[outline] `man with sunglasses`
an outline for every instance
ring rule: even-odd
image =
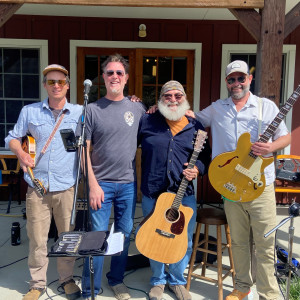
[[[116,54],[108,57],[102,64],[103,76],[106,88],[106,95],[95,102],[88,105],[87,109],[86,124],[87,154],[90,210],[91,214],[92,231],[107,231],[109,225],[112,205],[114,209],[114,228],[116,232],[121,232],[125,235],[124,248],[120,256],[111,256],[110,270],[106,276],[110,287],[114,293],[116,298],[120,300],[130,299],[129,291],[123,282],[127,260],[136,202],[136,187],[135,158],[137,147],[137,135],[139,120],[145,112],[145,108],[141,102],[132,102],[129,98],[124,96],[124,88],[129,77],[129,64],[121,55]],[[100,293],[104,256],[95,256],[93,260],[94,274],[94,295]],[[89,262],[86,258],[84,265],[82,280],[82,297],[88,300],[91,296],[91,288],[89,266]]]
[[[36,300],[44,293],[47,283],[46,275],[48,266],[47,249],[47,242],[52,216],[54,216],[58,234],[71,230],[70,223],[74,192],[74,186],[76,178],[76,162],[77,156],[76,152],[66,152],[59,131],[61,129],[76,129],[79,118],[82,112],[82,106],[68,103],[66,96],[69,86],[68,71],[61,65],[53,64],[46,67],[43,71],[43,84],[49,96],[41,102],[34,103],[23,107],[16,124],[5,139],[6,147],[16,154],[24,173],[24,178],[28,184],[26,198],[27,234],[29,238],[29,247],[28,264],[31,277],[29,291],[22,300]],[[73,279],[73,269],[75,258],[59,257],[57,261],[57,268],[60,282],[64,290],[67,299],[77,299],[81,297],[81,292]],[[34,138],[36,148],[35,159],[22,148],[22,137],[30,135]],[[34,184],[30,177],[28,168],[33,168],[34,177],[40,181],[46,192],[43,196],[35,188]],[[48,138],[53,135],[52,139]]]
[[[187,231],[188,239],[188,246],[186,254],[179,262],[168,265],[168,272],[165,268],[165,264],[154,260],[150,260],[152,275],[150,282],[152,287],[149,293],[150,300],[162,300],[164,291],[166,285],[175,295],[178,300],[190,300],[192,295],[185,289],[186,281],[184,277],[184,272],[188,264],[192,250],[192,239],[196,218],[197,205],[192,180],[196,178],[199,173],[202,175],[206,173],[210,160],[210,147],[206,145],[198,157],[193,168],[186,168],[187,164],[190,159],[193,152],[193,144],[195,140],[195,135],[198,129],[205,130],[200,122],[192,118],[186,117],[185,114],[189,108],[189,104],[183,87],[179,82],[171,80],[163,85],[158,102],[158,111],[152,114],[145,114],[140,121],[138,136],[138,142],[142,148],[142,173],[141,190],[143,195],[142,200],[142,210],[145,217],[151,213],[160,194],[164,192],[177,193],[183,176],[189,181],[182,200],[182,205],[192,208],[193,214],[189,222]]]
[[[237,60],[230,63],[225,69],[225,79],[229,95],[228,99],[220,99],[196,114],[196,118],[201,121],[204,127],[211,127],[212,141],[212,158],[224,152],[232,151],[236,149],[238,138],[245,132],[250,132],[252,145],[251,149],[255,155],[270,156],[275,152],[289,145],[291,138],[284,122],[280,124],[274,135],[268,143],[255,142],[276,116],[279,110],[274,102],[265,98],[260,98],[250,93],[250,85],[253,77],[249,72],[249,66],[243,61]],[[231,234],[233,255],[236,274],[235,283],[235,289],[225,300],[241,300],[246,298],[253,283],[250,270],[251,264],[250,248],[252,247],[250,236],[251,229],[256,249],[257,264],[256,287],[260,300],[273,300],[278,298],[278,285],[274,273],[274,233],[265,239],[263,235],[276,226],[276,203],[273,183],[275,179],[274,163],[265,168],[266,186],[263,193],[256,199],[250,202],[234,202],[224,197],[224,206]],[[260,123],[262,128],[259,133]]]

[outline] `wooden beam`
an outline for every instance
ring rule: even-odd
[[[255,94],[259,96],[268,98],[273,101],[279,106],[280,94],[282,59],[282,55],[284,35],[284,30],[285,10],[286,0],[269,0],[265,1],[265,5],[262,12],[261,36],[257,46],[256,74],[255,87]]]
[[[256,10],[252,9],[229,9],[229,10],[245,28],[257,42],[260,38],[261,22],[261,17],[259,13]]]
[[[284,36],[285,38],[292,32],[300,25],[300,2],[298,2],[298,4],[291,10],[289,12],[286,16],[285,21],[285,27]]]
[[[0,27],[3,26],[3,25],[6,21],[10,19],[10,17],[24,4],[2,4],[1,2],[0,7]]]
[[[34,4],[47,4],[80,5],[107,6],[115,6],[138,7],[167,7],[190,8],[264,8],[264,0],[183,0],[171,0],[173,1],[165,0],[153,0],[149,1],[141,0],[79,0],[1,0],[2,3],[11,3]]]

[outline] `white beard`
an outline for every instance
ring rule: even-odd
[[[176,101],[177,107],[176,111],[174,111],[169,108],[169,104],[167,104],[162,101],[158,101],[158,109],[163,116],[167,119],[173,121],[178,121],[184,116],[186,112],[190,107],[190,106],[187,100],[186,100],[179,104]],[[175,104],[173,103],[172,103],[173,105]]]

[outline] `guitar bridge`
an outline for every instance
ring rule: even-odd
[[[159,234],[168,238],[174,238],[175,236],[175,235],[165,231],[158,229],[156,229],[155,232],[159,233]]]

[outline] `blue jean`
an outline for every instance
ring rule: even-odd
[[[166,272],[164,263],[158,262],[150,259],[150,264],[152,272],[152,276],[150,282],[152,286],[161,284],[165,285],[167,283],[171,285],[186,285],[186,280],[183,275],[186,268],[189,262],[192,251],[192,241],[196,219],[196,215],[197,207],[196,200],[194,195],[191,196],[183,197],[182,201],[182,205],[187,206],[192,208],[194,212],[188,226],[188,246],[187,251],[184,257],[178,262],[173,264],[169,264],[168,272]],[[142,205],[143,215],[146,216],[152,211],[156,203],[156,199],[152,199],[147,197],[143,195],[142,200]]]
[[[136,183],[118,183],[102,182],[98,182],[104,192],[104,201],[102,204],[101,209],[95,210],[90,209],[92,226],[92,231],[104,231],[108,230],[109,220],[111,212],[111,207],[114,206],[114,224],[115,232],[121,232],[125,235],[124,248],[120,256],[111,256],[111,262],[110,271],[107,275],[109,285],[112,286],[122,283],[127,262],[128,250],[130,243],[130,236],[133,226],[133,220],[135,211],[136,199]],[[101,286],[102,273],[103,269],[104,256],[93,256],[94,280],[94,291],[96,296],[99,293]],[[89,259],[86,257],[84,264],[82,279],[82,296],[86,298],[91,296],[91,291],[89,265]]]

